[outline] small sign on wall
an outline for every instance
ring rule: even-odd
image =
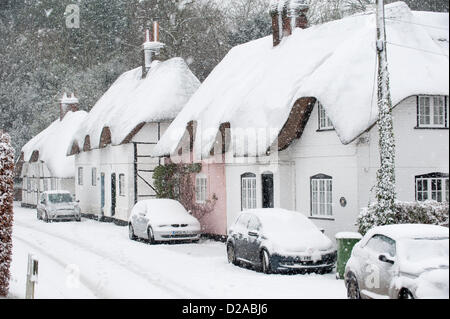
[[[346,207],[347,205],[347,201],[345,197],[341,197],[340,199],[340,203],[341,207]]]

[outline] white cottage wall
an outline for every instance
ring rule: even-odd
[[[375,200],[376,173],[379,167],[378,130],[376,125],[353,142],[348,145],[342,145],[335,131],[318,131],[318,112],[316,104],[301,138],[293,143],[289,149],[289,154],[295,162],[296,209],[308,216],[332,238],[340,231],[353,231],[357,229],[355,223],[361,208],[366,207],[368,203]],[[394,131],[396,142],[396,160],[397,198],[402,201],[415,201],[415,176],[434,172],[449,173],[449,129],[417,129],[417,97],[413,96],[406,99],[397,105],[393,112],[394,126]],[[310,178],[317,174],[325,174],[333,177],[333,216],[329,218],[316,218],[311,216],[311,186]],[[341,205],[341,198],[345,198],[346,206]]]
[[[403,201],[415,201],[415,176],[425,174],[439,172],[449,174],[449,129],[417,129],[417,96],[412,96],[401,102],[393,111],[394,130],[396,145],[396,187],[398,200]],[[360,205],[364,206],[375,200],[375,191],[370,191],[376,180],[376,175],[379,165],[378,138],[378,127],[374,126],[370,131],[368,135],[370,143],[365,146],[365,161],[361,157],[359,175],[359,179],[363,181],[367,181],[365,186],[360,188]]]
[[[77,200],[79,200],[83,214],[99,216],[103,216],[107,218],[112,218],[123,222],[127,221],[135,200],[135,181],[134,168],[135,144],[137,145],[139,169],[144,169],[153,170],[159,163],[159,159],[148,157],[158,139],[168,127],[169,123],[148,123],[135,135],[130,143],[114,146],[109,145],[105,148],[92,150],[75,155],[76,174],[78,175],[78,168],[83,166],[83,185],[79,185],[77,175],[75,179]],[[116,189],[115,195],[116,199],[115,214],[112,214],[112,190],[111,188],[112,174],[115,174],[116,180]],[[104,206],[102,212],[101,201],[101,177],[104,173]],[[142,179],[137,178],[138,189],[148,187]],[[140,174],[148,181],[152,181],[152,173],[147,174],[143,172]],[[92,168],[96,168],[96,182],[94,186],[92,182]],[[124,183],[120,186],[120,175],[124,175],[123,179]],[[122,187],[122,193],[120,193],[120,187]],[[139,201],[146,198],[138,198]]]

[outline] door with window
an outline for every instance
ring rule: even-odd
[[[105,173],[101,173],[101,214],[104,215],[105,201]]]
[[[111,215],[112,217],[115,216],[116,210],[116,175],[117,174],[113,173],[111,175]]]
[[[272,173],[267,173],[262,175],[262,191],[263,203],[262,207],[265,208],[274,208],[274,177]]]

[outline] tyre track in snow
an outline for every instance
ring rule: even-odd
[[[43,255],[63,268],[66,268],[69,264],[65,263],[59,259],[54,255],[43,249],[32,242],[14,233],[13,237],[27,246],[33,249]],[[80,274],[79,276],[79,280],[85,287],[89,289],[96,298],[105,299],[111,299],[114,297],[106,295],[105,293],[101,294],[98,293],[98,285],[87,278]]]
[[[57,238],[73,246],[80,248],[85,251],[96,256],[104,259],[120,267],[126,271],[143,278],[149,283],[171,294],[176,298],[197,298],[204,299],[208,297],[202,293],[179,283],[178,281],[174,281],[164,276],[159,272],[151,271],[157,274],[157,276],[152,276],[148,273],[149,270],[129,261],[125,262],[115,257],[108,252],[101,249],[101,254],[88,245],[60,235],[52,233],[48,233],[36,227],[19,221],[15,221],[14,224],[21,227],[31,230],[49,237]],[[173,288],[169,288],[164,282],[168,283]],[[50,257],[53,259],[57,257]],[[14,238],[16,237],[13,233]]]

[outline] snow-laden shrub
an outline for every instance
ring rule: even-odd
[[[449,227],[449,206],[448,202],[441,203],[429,200],[431,201],[419,202],[401,202],[397,201],[395,204],[395,209],[392,222],[387,223],[383,215],[377,212],[377,204],[373,203],[368,208],[363,208],[357,220],[357,224],[359,228],[359,232],[364,235],[369,229],[376,226],[380,226],[388,224],[431,224]]]
[[[10,143],[10,136],[0,131],[0,297],[8,295],[10,273],[9,269],[10,269],[12,250],[12,235],[13,213],[13,194],[14,188],[13,184],[14,176],[14,151]]]

